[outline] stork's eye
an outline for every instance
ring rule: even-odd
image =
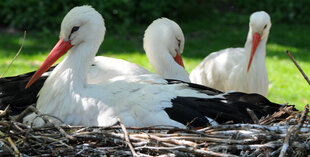
[[[74,26],[71,31],[71,34],[77,31],[78,31],[79,27],[80,26]]]
[[[264,27],[264,30],[267,26],[267,23]]]
[[[178,44],[178,48],[179,46],[180,48],[181,40],[177,39]]]

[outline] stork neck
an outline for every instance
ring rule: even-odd
[[[58,65],[57,72],[55,72],[55,77],[66,77],[58,80],[61,81],[65,80],[71,83],[72,83],[72,85],[76,87],[85,86],[87,82],[86,80],[87,78],[87,70],[91,65],[93,61],[97,51],[99,47],[97,46],[98,47],[93,46],[88,43],[82,43],[77,46],[73,46],[66,56],[65,57],[63,61]]]
[[[150,48],[152,49],[146,49],[146,53],[149,60],[156,73],[160,75],[164,78],[169,79],[175,79],[190,82],[188,73],[187,72],[184,68],[175,62],[173,58],[170,54],[168,50],[163,48],[155,47]]]

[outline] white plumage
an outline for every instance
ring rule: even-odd
[[[144,39],[144,48],[149,61],[154,69],[156,73],[167,79],[174,79],[181,80],[186,82],[190,82],[189,75],[184,68],[183,62],[181,56],[183,52],[184,45],[185,39],[182,31],[178,24],[173,21],[166,18],[161,18],[154,21],[148,27],[145,32]]]
[[[280,105],[272,103],[262,96],[255,94],[246,94],[238,92],[234,93],[223,93],[208,87],[190,83],[185,83],[181,81],[168,81],[155,74],[131,75],[121,75],[100,83],[88,83],[87,76],[94,62],[94,58],[104,38],[105,32],[105,26],[104,21],[100,14],[92,8],[88,6],[74,7],[65,17],[62,23],[61,28],[60,39],[41,66],[35,73],[26,86],[27,88],[37,80],[58,59],[67,52],[67,54],[51,73],[45,82],[39,93],[39,97],[37,101],[37,108],[41,113],[58,117],[61,121],[54,119],[57,124],[63,123],[73,125],[82,125],[89,126],[93,125],[106,126],[112,125],[119,119],[127,126],[136,126],[141,127],[157,125],[167,125],[179,127],[202,127],[217,123],[224,123],[228,121],[232,121],[237,123],[246,122],[251,124],[252,120],[246,110],[248,108],[254,111],[258,118],[272,114],[280,108]],[[45,125],[43,120],[39,118],[34,114],[30,114],[23,119],[24,123],[32,123],[36,126],[40,126]],[[102,76],[106,72],[101,70]]]
[[[221,96],[209,96],[198,92],[189,88],[184,84],[177,84],[167,85],[165,80],[154,74],[139,76],[123,76],[115,78],[113,81],[109,82],[91,84],[87,83],[87,74],[101,43],[104,39],[105,29],[104,21],[100,14],[90,7],[86,6],[73,8],[65,17],[61,25],[60,40],[51,52],[45,61],[27,84],[27,88],[37,79],[63,54],[69,49],[63,61],[59,63],[45,82],[39,94],[37,105],[38,110],[42,113],[53,115],[59,118],[66,124],[79,125],[94,125],[107,126],[116,122],[117,116],[123,121],[125,125],[133,126],[170,125],[184,127],[184,125],[170,118],[163,108],[172,107],[172,99],[179,96],[202,97],[200,98],[214,97],[221,98]],[[34,113],[24,118],[24,122],[28,123],[33,122],[35,126],[40,126],[44,124],[40,118],[35,118]],[[134,80],[141,77],[144,78],[151,78],[144,82]],[[73,27],[78,27],[78,30],[73,31]]]
[[[155,72],[164,78],[169,79],[175,79],[187,82],[190,82],[189,76],[187,72],[184,68],[181,56],[183,50],[185,39],[182,31],[180,27],[173,21],[169,19],[165,18],[161,18],[153,21],[149,26],[145,32],[144,37],[144,46],[145,52],[152,66],[155,70]],[[94,57],[94,61],[87,74],[87,82],[93,84],[105,82],[117,76],[133,76],[145,74],[151,74],[151,72],[136,64],[121,59],[117,59],[109,57],[99,56]]]
[[[173,80],[166,80],[156,74],[126,74],[127,71],[120,71],[121,75],[116,77],[106,78],[103,82],[96,80],[91,83],[87,78],[92,76],[102,79],[105,73],[109,74],[118,75],[114,71],[112,66],[117,66],[112,58],[113,65],[108,60],[101,57],[94,58],[104,38],[105,32],[105,26],[104,21],[100,14],[89,6],[74,7],[65,17],[62,22],[60,35],[60,39],[41,66],[34,74],[22,92],[37,92],[40,88],[39,99],[35,102],[34,94],[30,93],[30,101],[28,97],[17,100],[12,107],[18,109],[16,112],[21,111],[20,107],[24,107],[33,103],[37,104],[37,108],[41,113],[58,117],[61,120],[55,119],[55,123],[62,124],[79,125],[92,126],[90,125],[108,126],[114,124],[119,118],[125,125],[142,127],[156,125],[167,125],[179,127],[204,127],[209,125],[231,121],[235,123],[252,123],[253,121],[246,109],[248,108],[255,112],[258,118],[271,114],[278,110],[281,106],[271,102],[261,95],[236,92],[223,93],[214,89],[196,84]],[[0,87],[0,108],[4,107],[2,103],[6,102],[20,92],[9,87],[18,87],[28,78],[29,73],[15,78],[0,79],[1,86]],[[42,119],[31,113],[23,119],[24,123],[32,123],[36,126],[40,126],[45,125]],[[47,79],[40,77],[58,59],[67,52],[67,54],[51,73]],[[174,60],[181,65],[180,51],[173,51],[170,57],[176,53]],[[121,67],[125,69],[128,63],[118,59],[118,64],[123,64]],[[19,100],[26,100],[27,104],[19,104]],[[180,47],[179,39],[177,40],[178,49]],[[38,84],[31,86],[37,79]],[[166,26],[163,26],[163,30],[166,30]],[[40,87],[44,81],[43,88]],[[116,68],[116,71],[121,70]]]
[[[87,73],[87,82],[91,84],[96,84],[108,81],[113,78],[119,76],[124,76],[122,75],[128,76],[132,76],[146,74],[151,74],[151,72],[138,65],[134,63],[131,63],[127,61],[120,59],[102,56],[96,56],[92,65],[89,69]]]
[[[257,93],[267,97],[268,90],[268,86],[269,82],[265,64],[266,44],[268,37],[271,24],[270,18],[268,14],[263,11],[259,11],[261,12],[256,12],[251,15],[250,19],[248,36],[244,48],[230,48],[226,49],[216,52],[214,52],[209,55],[190,73],[190,80],[195,83],[202,84],[223,91],[237,91],[249,93]]]

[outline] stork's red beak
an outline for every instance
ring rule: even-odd
[[[252,46],[250,59],[248,65],[247,72],[249,72],[249,68],[250,69],[253,58],[256,52],[257,47],[261,39],[261,35],[260,37],[259,33],[255,33],[253,36],[252,41]]]
[[[184,68],[185,68],[183,62],[181,55],[182,54],[177,53],[175,57],[174,58],[174,59],[178,64]]]
[[[67,42],[62,39],[60,39],[49,54],[47,58],[45,60],[40,67],[32,77],[27,84],[25,88],[27,88],[30,86],[41,77],[41,75],[49,69],[57,60],[69,50],[72,46],[69,39]]]

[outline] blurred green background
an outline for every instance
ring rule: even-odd
[[[291,52],[306,74],[310,75],[310,38],[310,0],[250,0],[246,1],[242,0],[231,1],[227,0],[159,0],[155,1],[139,0],[84,0],[70,1],[56,0],[52,1],[22,0],[0,2],[0,75],[6,69],[22,43],[23,31],[27,30],[27,36],[21,53],[5,76],[10,76],[36,70],[57,41],[61,20],[72,7],[86,4],[91,5],[105,17],[107,32],[105,38],[98,55],[105,55],[124,59],[138,64],[153,71],[143,51],[142,41],[144,31],[152,21],[160,17],[167,17],[177,22],[181,27],[185,36],[184,62],[188,73],[205,58],[211,52],[230,47],[243,47],[245,42],[248,29],[249,17],[253,12],[263,10],[269,13],[271,17],[272,25],[268,41],[266,62],[270,83],[268,98],[278,103],[285,103],[296,104],[300,110],[309,101],[310,95],[309,86],[286,54],[286,49]]]

